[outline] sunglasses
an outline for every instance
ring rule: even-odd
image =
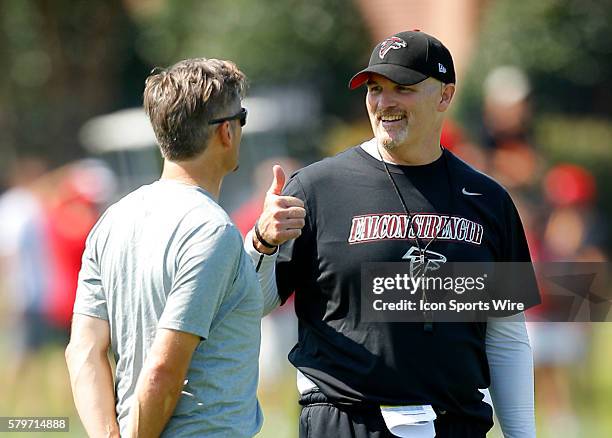
[[[234,115],[220,118],[216,119],[210,120],[208,124],[211,125],[221,123],[226,121],[235,120],[239,120],[241,128],[242,126],[243,128],[246,124],[247,114],[247,109],[245,108],[241,108],[240,112]]]

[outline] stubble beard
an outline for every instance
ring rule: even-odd
[[[384,148],[388,151],[392,151],[396,150],[399,146],[405,142],[408,136],[407,127],[408,126],[404,126],[395,136],[392,136],[385,132],[385,133],[378,136],[377,141],[379,145]]]

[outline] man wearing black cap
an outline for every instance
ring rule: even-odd
[[[483,401],[489,387],[505,437],[535,437],[531,352],[522,313],[482,322],[438,323],[425,317],[421,323],[373,323],[364,321],[361,311],[361,270],[363,262],[405,262],[416,269],[427,269],[447,262],[530,261],[528,247],[518,214],[506,191],[491,179],[468,166],[440,145],[443,117],[452,100],[456,82],[452,56],[439,40],[420,31],[393,34],[375,47],[368,67],[350,79],[350,89],[367,85],[366,105],[375,138],[303,169],[291,177],[281,196],[269,192],[260,221],[244,243],[250,255],[258,262],[263,287],[275,287],[274,282],[262,281],[275,273],[279,299],[282,303],[295,291],[295,307],[299,322],[299,339],[288,358],[298,370],[298,387],[303,407],[300,422],[300,437],[484,437],[493,424],[491,404]],[[305,202],[306,218],[300,237],[277,248],[281,235],[299,228],[285,204],[296,197]],[[525,307],[538,303],[539,297],[535,290]]]

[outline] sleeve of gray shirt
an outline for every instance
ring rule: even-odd
[[[73,311],[74,313],[81,314],[107,320],[110,318],[108,316],[106,295],[102,285],[98,256],[95,243],[97,230],[102,221],[102,217],[91,231],[86,241],[86,246],[82,258],[82,263],[78,278],[77,289]]]
[[[278,255],[278,249],[273,255],[267,255],[259,253],[254,247],[252,241],[253,230],[249,230],[244,240],[244,249],[251,259],[256,270],[258,278],[264,299],[264,310],[263,314],[266,315],[276,308],[280,304],[280,300],[276,283],[276,277],[275,273],[276,259]]]
[[[234,227],[228,224],[211,227],[204,224],[192,232],[179,251],[177,257],[177,267],[163,312],[158,323],[158,327],[186,332],[207,338],[215,317],[225,296],[230,290],[238,271],[242,245],[240,235]]]
[[[500,318],[489,318],[487,325],[486,338],[486,352],[490,370],[491,380],[490,392],[496,414],[505,438],[535,438],[534,395],[533,363],[531,347],[526,329],[524,312],[516,315]]]

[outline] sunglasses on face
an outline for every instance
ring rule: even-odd
[[[226,121],[235,120],[239,120],[241,128],[242,126],[243,128],[246,124],[247,114],[247,109],[245,108],[241,108],[240,112],[234,115],[210,120],[208,124],[211,125],[221,123]]]

